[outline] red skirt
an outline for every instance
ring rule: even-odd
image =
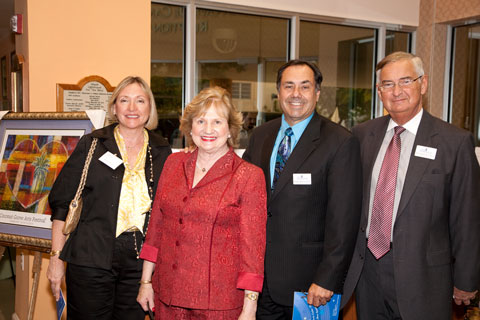
[[[155,320],[163,320],[161,319],[169,320],[237,320],[242,311],[242,307],[234,309],[228,310],[220,310],[190,309],[179,307],[173,306],[169,306],[160,301],[160,305],[155,305]]]

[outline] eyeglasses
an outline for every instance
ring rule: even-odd
[[[407,88],[411,86],[414,82],[423,77],[423,75],[414,79],[410,78],[403,78],[398,81],[398,86],[403,89],[403,88]],[[393,90],[396,84],[394,81],[386,81],[379,85],[379,89],[384,92]]]

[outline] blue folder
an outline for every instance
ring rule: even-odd
[[[301,292],[294,292],[294,297],[293,316],[292,320],[338,320],[340,309],[341,294],[334,294],[330,300],[327,304],[322,306],[316,307],[307,303],[307,293]]]
[[[56,303],[57,311],[57,319],[60,320],[61,320],[62,315],[65,307],[65,302],[62,290],[60,290],[60,297],[59,299]]]

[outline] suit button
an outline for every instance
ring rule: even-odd
[[[175,242],[176,247],[177,246],[181,245],[180,244],[178,240]]]
[[[268,217],[272,217],[272,215],[270,211],[268,211],[267,214]]]
[[[172,267],[173,270],[176,270],[177,269],[177,265],[175,264],[173,264]]]
[[[359,254],[359,257],[362,261],[364,258],[362,254]]]
[[[366,228],[364,227],[362,227],[360,228],[361,232],[365,232]]]
[[[183,224],[183,219],[181,218],[179,218],[179,224]]]
[[[185,202],[189,199],[188,198],[186,195],[183,199],[183,202]]]

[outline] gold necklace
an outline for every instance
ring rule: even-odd
[[[198,169],[199,169],[204,173],[207,171],[205,167],[201,167],[198,165],[198,161],[197,159],[196,166]]]

